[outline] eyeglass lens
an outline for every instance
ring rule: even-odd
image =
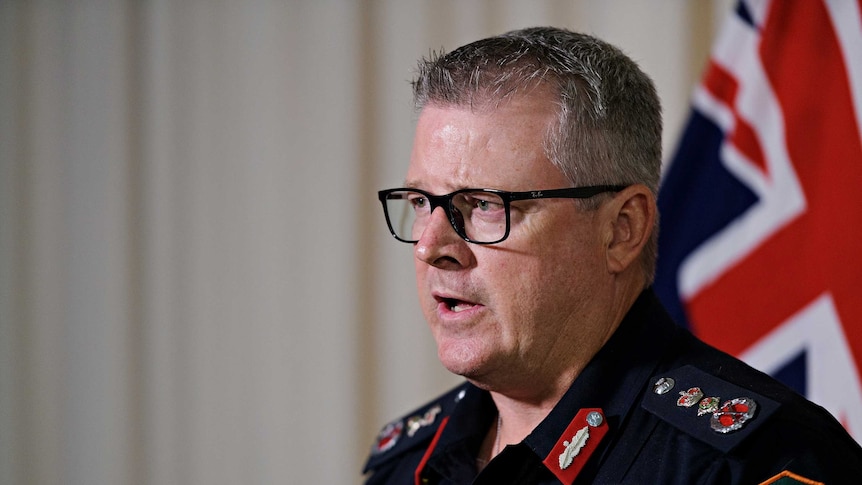
[[[506,205],[501,197],[495,193],[482,191],[469,191],[455,193],[449,200],[448,206],[444,208],[450,221],[458,234],[476,242],[494,242],[504,237],[507,229]],[[427,227],[436,204],[434,204],[422,193],[410,191],[397,191],[390,194],[385,201],[392,228],[398,238],[410,242],[418,241]]]

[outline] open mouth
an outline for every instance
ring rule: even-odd
[[[439,297],[438,301],[445,306],[448,310],[453,312],[458,313],[474,308],[476,304],[466,301],[454,298]]]

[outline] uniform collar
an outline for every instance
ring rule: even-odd
[[[475,458],[484,438],[497,416],[496,408],[489,393],[468,383],[449,419],[428,461],[427,465],[443,476],[448,477],[455,483],[469,483],[476,474]]]
[[[654,372],[662,355],[673,336],[675,326],[669,319],[652,290],[645,290],[637,299],[614,334],[589,363],[550,413],[523,442],[541,462],[548,458],[556,446],[565,439],[571,439],[567,431],[577,418],[579,411],[586,408],[601,408],[609,428],[605,443],[611,441],[644,388],[644,384]],[[478,449],[497,413],[490,393],[468,384],[462,398],[451,414],[447,428],[442,433],[428,463],[444,476],[461,478],[473,464]]]

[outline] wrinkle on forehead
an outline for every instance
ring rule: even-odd
[[[474,133],[467,127],[459,127],[453,124],[446,124],[435,133],[434,137],[439,139],[449,153],[442,159],[450,164],[451,174],[453,178],[453,182],[462,186],[471,178],[467,175],[474,174],[480,168],[471,162],[479,150],[488,152],[491,144],[490,138],[479,133]]]
[[[470,175],[474,175],[478,168],[470,162],[477,156],[477,152],[487,148],[488,140],[481,141],[482,134],[473,133],[470,127],[456,122],[448,121],[441,125],[433,127],[429,136],[426,141],[428,147],[434,154],[432,164],[438,168],[442,168],[448,176],[453,188],[461,188],[469,181]]]
[[[466,174],[471,156],[471,144],[474,140],[468,128],[460,128],[454,124],[449,123],[434,131],[432,138],[432,144],[442,149],[444,157],[441,159],[449,162],[453,171],[453,175],[457,181],[463,180]]]
[[[527,100],[514,100],[494,111],[484,113],[458,107],[429,105],[424,108],[419,120],[407,180],[407,185],[431,190],[454,190],[467,187],[498,188],[506,190],[515,190],[525,187],[532,189],[534,185],[550,186],[551,182],[544,178],[550,168],[554,168],[544,152],[544,136],[555,115],[552,105],[543,103],[531,103]]]

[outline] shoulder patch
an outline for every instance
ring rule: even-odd
[[[386,424],[377,436],[372,446],[370,455],[363,469],[364,474],[416,447],[431,441],[444,418],[451,413],[466,391],[468,384],[464,383],[443,395],[403,417]]]
[[[805,478],[788,471],[784,471],[766,481],[762,482],[761,485],[768,485],[772,484],[781,485],[801,484],[808,485],[824,485],[824,483]]]
[[[761,425],[779,408],[780,404],[761,395],[716,377],[692,366],[685,366],[653,377],[642,403],[643,408],[682,431],[726,453],[730,451]]]

